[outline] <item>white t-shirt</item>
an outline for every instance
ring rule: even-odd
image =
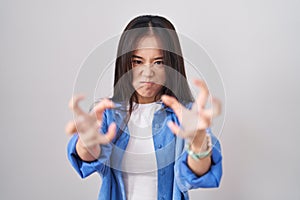
[[[122,163],[123,177],[127,199],[130,200],[157,200],[157,166],[155,153],[152,134],[152,123],[154,112],[160,109],[161,105],[154,102],[155,103],[143,104],[138,104],[136,109],[132,113],[129,121],[128,126],[130,137],[123,159]]]

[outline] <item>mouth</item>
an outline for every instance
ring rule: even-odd
[[[152,86],[156,83],[149,81],[142,81],[140,82],[142,85],[151,86]]]

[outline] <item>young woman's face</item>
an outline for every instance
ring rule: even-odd
[[[142,38],[139,42],[137,47],[133,54],[132,59],[132,65],[133,79],[132,83],[137,93],[139,103],[150,103],[155,101],[156,96],[161,89],[165,82],[165,72],[163,60],[163,54],[161,48],[160,42],[153,36],[149,36]]]

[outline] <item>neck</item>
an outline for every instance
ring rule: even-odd
[[[137,102],[135,103],[143,104],[147,104],[155,102],[159,99],[160,99],[160,95],[158,95],[154,97],[143,97],[137,94]]]

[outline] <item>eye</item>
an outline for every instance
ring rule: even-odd
[[[158,65],[163,65],[163,61],[161,60],[159,61],[157,61],[153,64]]]
[[[142,61],[140,60],[132,60],[132,62],[133,66],[137,66],[142,64]]]

